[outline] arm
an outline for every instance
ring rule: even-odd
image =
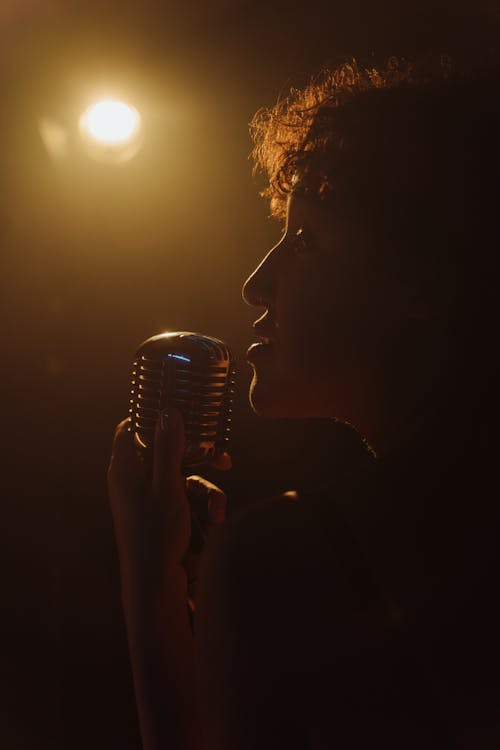
[[[109,498],[113,517],[120,564],[122,600],[143,750],[159,750],[165,747],[182,750],[198,750],[201,746],[194,672],[193,644],[187,608],[187,581],[182,562],[189,544],[190,519],[183,479],[180,469],[184,446],[182,417],[174,412],[163,429],[158,425],[155,437],[154,466],[152,483],[146,479],[144,468],[135,450],[127,419],[119,425],[116,432],[108,475]]]
[[[143,750],[158,750],[165,748],[184,750],[198,750],[201,746],[197,701],[195,691],[192,637],[186,604],[187,598],[187,585],[183,571],[173,571],[159,593],[160,601],[156,602],[145,596],[122,594],[129,650]]]

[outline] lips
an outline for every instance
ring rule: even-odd
[[[256,338],[258,338],[258,343],[265,345],[269,345],[273,343],[274,343],[274,341],[272,337],[259,334],[258,334]]]
[[[268,356],[272,352],[274,348],[274,344],[272,342],[266,343],[259,342],[251,345],[248,349],[246,353],[246,358],[248,362],[252,364],[264,357]]]
[[[267,356],[271,352],[275,345],[277,340],[277,326],[271,317],[268,310],[264,315],[253,324],[253,328],[256,334],[258,341],[250,346],[246,354],[247,360],[251,363],[263,356]]]
[[[272,318],[270,311],[268,309],[266,313],[253,324],[253,329],[259,340],[264,344],[276,343],[277,337],[277,331],[278,327],[276,323]]]

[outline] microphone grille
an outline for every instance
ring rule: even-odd
[[[183,464],[185,468],[200,466],[221,454],[227,447],[231,423],[232,407],[235,390],[235,372],[231,352],[224,342],[213,337],[190,332],[161,333],[148,339],[141,344],[134,357],[129,411],[136,444],[145,454],[149,453],[153,443],[155,426],[160,412],[172,405],[182,412],[185,426],[186,448]]]

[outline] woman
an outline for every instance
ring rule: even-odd
[[[498,170],[498,79],[494,73],[458,76],[445,64],[432,74],[414,64],[390,63],[385,70],[363,70],[353,63],[328,72],[269,111],[258,113],[252,124],[257,168],[266,172],[272,213],[284,221],[284,235],[244,284],[245,302],[266,310],[254,325],[257,341],[247,355],[254,372],[249,398],[255,411],[263,416],[334,417],[355,426],[368,443],[367,459],[351,476],[300,495],[289,493],[234,516],[212,534],[203,562],[197,598],[195,647],[186,610],[186,575],[182,565],[189,543],[189,515],[185,491],[210,494],[213,523],[222,520],[225,501],[223,494],[200,478],[181,479],[182,419],[173,409],[158,422],[153,490],[147,491],[125,424],[118,426],[108,478],[121,563],[123,598],[144,748],[362,748],[369,742],[388,748],[499,747],[500,730],[496,707],[497,547],[498,518],[489,483],[493,475],[497,404],[491,345],[496,323],[496,185]]]

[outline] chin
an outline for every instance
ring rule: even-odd
[[[260,377],[254,372],[249,392],[249,401],[254,412],[259,416],[265,418],[304,418],[320,416],[330,416],[316,405],[310,404],[310,388],[305,392],[303,386],[280,380],[271,380],[266,377]]]
[[[250,404],[253,410],[258,416],[267,418],[291,417],[295,416],[292,401],[286,397],[286,389],[275,383],[270,383],[268,379],[259,378],[255,372],[250,386],[249,395]]]
[[[249,391],[249,399],[252,409],[258,416],[266,418],[334,418],[338,421],[353,426],[358,430],[359,420],[359,409],[354,409],[352,395],[342,382],[336,381],[332,378],[302,378],[297,382],[284,377],[272,376],[268,373],[262,374],[254,368],[254,372]]]

